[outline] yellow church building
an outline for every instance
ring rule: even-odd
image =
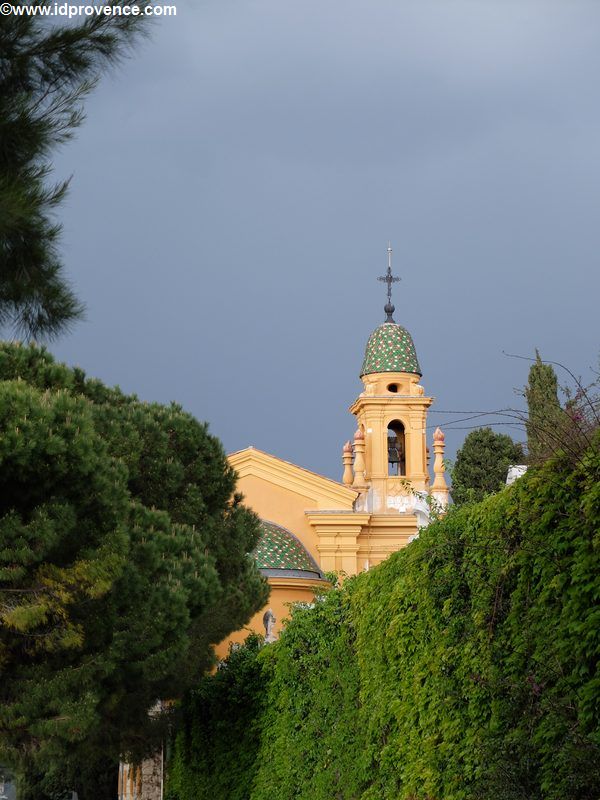
[[[325,573],[333,571],[352,576],[375,565],[409,543],[429,521],[432,502],[442,510],[449,502],[443,462],[444,434],[437,428],[432,441],[434,454],[433,483],[430,479],[427,439],[427,412],[433,401],[420,382],[422,374],[411,333],[394,321],[391,288],[396,279],[392,274],[389,246],[387,274],[378,279],[387,283],[386,319],[369,336],[360,373],[363,390],[348,409],[355,418],[355,436],[343,446],[340,483],[252,447],[232,453],[228,461],[238,474],[238,486],[246,502],[261,518],[262,536],[253,556],[272,589],[268,606],[256,614],[245,630],[236,633],[217,650],[223,656],[230,641],[243,641],[249,629],[276,638],[293,602],[312,602],[315,590],[326,585]]]
[[[277,638],[294,602],[312,603],[315,592],[329,585],[325,574],[332,571],[351,576],[378,564],[395,551],[407,545],[429,521],[432,504],[443,511],[449,501],[443,461],[444,435],[438,427],[433,435],[433,483],[430,479],[427,439],[427,412],[433,401],[420,382],[422,375],[411,333],[392,319],[395,309],[391,302],[391,286],[397,279],[391,273],[391,250],[389,246],[387,274],[378,279],[387,283],[386,320],[369,336],[360,373],[363,389],[349,408],[357,427],[352,440],[345,443],[342,450],[340,483],[252,447],[232,453],[227,459],[238,475],[238,489],[244,496],[244,502],[260,516],[262,533],[253,556],[271,588],[269,603],[254,616],[246,628],[233,634],[216,648],[217,657],[225,658],[232,643],[241,643],[251,630],[264,635],[267,643]],[[121,763],[119,775],[119,800],[162,800],[163,762],[162,751],[136,769]]]

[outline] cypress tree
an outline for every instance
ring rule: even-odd
[[[528,382],[525,392],[528,408],[528,415],[526,424],[528,457],[531,463],[538,463],[545,460],[560,448],[564,419],[558,396],[558,383],[556,374],[552,365],[543,363],[536,349],[536,359],[529,371]]]

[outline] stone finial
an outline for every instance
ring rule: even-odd
[[[353,486],[358,489],[365,487],[365,439],[363,430],[359,427],[354,436],[354,471]]]
[[[445,446],[445,436],[442,430],[438,426],[433,435],[433,447],[435,455],[434,464],[434,480],[431,489],[432,495],[442,508],[446,508],[448,504],[449,490],[446,482],[445,473],[445,467],[443,457]]]
[[[353,448],[351,442],[347,441],[343,447],[342,458],[344,470],[343,471],[343,483],[348,486],[352,485],[354,479],[354,475],[352,467],[353,455]]]

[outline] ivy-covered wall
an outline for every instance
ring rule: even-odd
[[[455,510],[383,564],[333,590],[312,608],[297,609],[278,643],[261,648],[254,639],[213,677],[205,679],[183,705],[183,725],[173,745],[167,795],[170,800],[543,800],[598,800],[600,796],[600,679],[597,672],[600,649],[600,446],[593,448],[575,467],[560,459],[532,471],[509,488],[479,504]]]

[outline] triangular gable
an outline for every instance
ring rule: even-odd
[[[315,509],[328,510],[353,511],[353,502],[359,494],[342,484],[252,447],[228,455],[228,461],[242,479],[247,476],[254,476],[278,486],[297,492],[312,500]]]

